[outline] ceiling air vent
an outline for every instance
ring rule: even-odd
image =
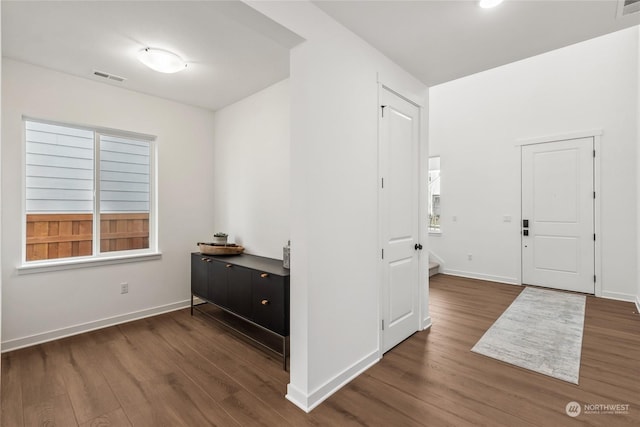
[[[118,82],[123,82],[127,79],[122,77],[104,72],[96,70],[94,70],[93,73],[96,76],[110,80]]]
[[[619,0],[618,9],[618,18],[627,15],[640,12],[640,0]]]

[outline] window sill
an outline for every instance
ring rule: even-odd
[[[146,261],[161,259],[163,253],[159,252],[154,252],[150,253],[142,253],[95,258],[69,259],[55,261],[35,262],[27,264],[23,264],[17,267],[17,271],[19,275],[39,273],[75,269],[93,267],[105,265],[119,264]]]

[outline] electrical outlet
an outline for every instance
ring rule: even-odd
[[[468,259],[470,262],[473,258],[473,255],[472,254],[468,254]]]
[[[127,282],[123,282],[120,284],[121,290],[121,294],[127,294],[129,290],[129,287]]]

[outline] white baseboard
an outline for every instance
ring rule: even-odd
[[[190,306],[190,300],[187,300],[124,314],[89,322],[36,334],[24,337],[3,341],[1,345],[1,351],[2,353],[39,344],[50,341],[91,331],[119,324],[185,308]]]
[[[437,263],[438,261],[440,271],[442,271],[444,269],[445,265],[445,263],[443,259],[433,252],[431,251],[429,251],[429,258],[435,260]]]
[[[312,392],[307,394],[290,383],[288,385],[286,398],[301,409],[308,413],[333,394],[356,377],[380,360],[378,356],[377,350],[363,358],[328,381],[323,385],[317,388]]]
[[[454,270],[445,270],[441,273],[456,276],[477,279],[513,285],[522,285],[518,279],[498,276],[487,275],[479,273],[470,272]],[[631,302],[635,302],[640,313],[640,297],[633,295],[623,293],[603,291],[599,297],[610,299]]]
[[[426,317],[428,318],[423,319],[421,327],[421,330],[425,330],[431,327],[432,325],[432,321],[430,316]]]
[[[456,276],[462,277],[482,280],[495,282],[515,285],[519,285],[521,284],[519,279],[515,278],[506,277],[490,275],[479,273],[463,271],[446,269],[441,271],[441,273]]]
[[[287,386],[287,393],[285,396],[286,399],[290,401],[301,409],[308,413],[309,413],[312,408],[309,408],[307,396],[303,392],[293,385],[290,382]]]
[[[604,298],[615,300],[625,301],[630,302],[636,302],[636,297],[637,296],[628,294],[615,292],[605,291],[604,290],[600,296]]]

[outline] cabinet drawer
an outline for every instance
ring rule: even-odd
[[[253,272],[252,279],[252,296],[253,304],[252,317],[255,322],[279,334],[284,335],[288,335],[287,326],[285,323],[285,308],[284,277],[260,272]]]

